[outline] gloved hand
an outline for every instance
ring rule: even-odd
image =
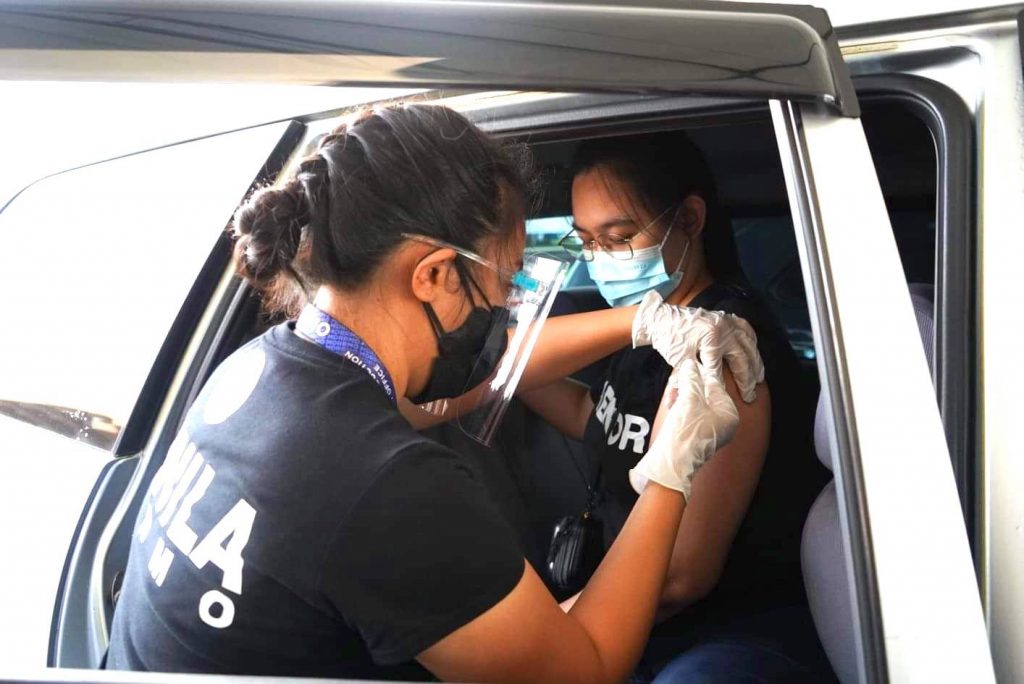
[[[673,368],[678,368],[685,359],[696,359],[699,351],[701,363],[722,379],[722,361],[723,357],[734,377],[743,400],[748,404],[756,398],[756,384],[764,381],[764,366],[757,349],[756,335],[748,323],[735,315],[667,304],[658,292],[651,290],[643,297],[633,321],[632,336],[634,348],[651,344]]]
[[[689,358],[682,361],[670,376],[663,402],[664,414],[660,428],[647,452],[629,473],[630,484],[639,495],[650,480],[683,493],[686,499],[690,499],[692,478],[703,464],[719,449],[733,439],[739,420],[737,409],[727,392],[720,373]]]

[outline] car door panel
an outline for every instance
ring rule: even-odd
[[[118,576],[118,570],[97,572],[96,563],[105,561],[109,556],[98,553],[109,522],[120,502],[138,464],[138,456],[109,461],[104,467],[82,512],[82,518],[76,528],[59,585],[61,589],[54,607],[52,624],[60,627],[52,630],[47,659],[51,666],[99,667],[106,648],[105,619],[94,619],[98,614],[104,618],[112,611],[112,593],[114,578]],[[112,582],[110,587],[92,585],[106,581]]]

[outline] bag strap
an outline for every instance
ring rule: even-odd
[[[583,469],[578,462],[573,452],[573,446],[567,436],[559,432],[566,446],[566,450],[575,469],[583,482],[588,494],[586,512],[592,514],[594,513],[596,506],[598,494],[598,485],[600,481],[602,470],[602,463],[599,461],[593,484],[589,482]]]

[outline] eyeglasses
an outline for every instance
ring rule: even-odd
[[[673,208],[669,207],[660,214],[637,233],[629,237],[622,237],[615,234],[599,234],[595,239],[585,240],[579,236],[576,227],[559,240],[559,245],[573,258],[581,258],[585,261],[592,261],[594,257],[595,247],[599,247],[610,256],[618,260],[628,260],[633,258],[634,254],[633,241],[642,235],[649,234],[650,229]],[[661,245],[663,246],[675,222],[680,207],[677,207],[669,228],[662,240]]]
[[[447,242],[426,236],[403,232],[402,237],[440,248],[451,249],[461,256],[496,272],[503,286],[507,288],[518,287],[528,290],[536,290],[539,286],[536,280],[525,274],[522,270],[514,271],[501,268],[496,263],[477,254]]]

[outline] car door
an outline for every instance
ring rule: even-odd
[[[190,4],[135,6],[126,2],[83,2],[69,8],[48,2],[30,12],[16,5],[0,5],[0,58],[4,69],[46,78],[222,78],[311,83],[400,85],[409,87],[530,89],[749,97],[770,100],[808,294],[819,369],[831,410],[830,439],[837,458],[836,476],[846,564],[853,600],[861,681],[993,680],[992,667],[977,588],[947,448],[894,240],[860,121],[856,96],[825,12],[807,7],[700,2],[627,5],[358,2]],[[166,401],[188,402],[185,382],[164,395]],[[138,435],[139,443],[159,437],[152,422]],[[87,658],[97,657],[103,634],[97,634]],[[102,563],[102,557],[85,555],[85,562]],[[179,378],[187,368],[178,357]]]

